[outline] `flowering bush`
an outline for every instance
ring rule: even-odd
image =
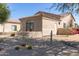
[[[71,34],[79,34],[79,29],[71,29]]]
[[[75,29],[77,30],[77,34],[79,34],[79,29]]]

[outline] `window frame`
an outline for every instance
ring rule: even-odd
[[[63,23],[63,27],[66,28],[66,23]]]
[[[60,25],[60,22],[57,23]]]
[[[34,31],[34,22],[27,22],[26,25],[26,31]]]
[[[17,31],[17,25],[11,25],[11,30],[13,31]]]

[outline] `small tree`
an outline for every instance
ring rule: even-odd
[[[62,12],[69,12],[73,14],[74,13],[75,13],[79,14],[79,3],[55,3],[51,5],[49,9],[55,9]]]
[[[2,24],[3,26],[3,33],[4,31],[5,26],[4,28],[4,23],[9,17],[10,15],[10,12],[7,5],[8,4],[4,4],[0,3],[0,24]]]
[[[51,5],[49,9],[49,10],[54,9],[63,13],[71,13],[74,17],[74,15],[78,15],[79,13],[79,3],[55,3]],[[72,26],[72,24],[69,25]]]

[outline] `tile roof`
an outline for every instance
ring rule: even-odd
[[[40,11],[34,14],[37,15],[41,15],[46,17],[55,19],[56,20],[60,20],[61,17],[64,17],[70,14],[70,13],[61,14],[59,15],[46,12]]]
[[[55,20],[61,21],[60,18],[62,18],[72,13],[66,13],[57,15],[57,14],[50,13],[42,11],[39,11],[32,16],[20,18],[20,20],[23,19],[34,17],[39,16],[44,16],[48,18],[51,18]]]
[[[18,20],[9,19],[5,22],[10,23],[20,23],[20,21]]]

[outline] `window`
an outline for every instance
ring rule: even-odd
[[[57,23],[60,25],[60,22]]]
[[[17,26],[16,25],[12,25],[11,27],[12,31],[17,31]]]
[[[66,28],[66,23],[63,23],[63,27]]]
[[[33,31],[34,29],[34,23],[32,22],[28,22],[30,23],[26,23],[26,31]]]
[[[75,27],[77,28],[78,26],[79,25],[75,23]]]

